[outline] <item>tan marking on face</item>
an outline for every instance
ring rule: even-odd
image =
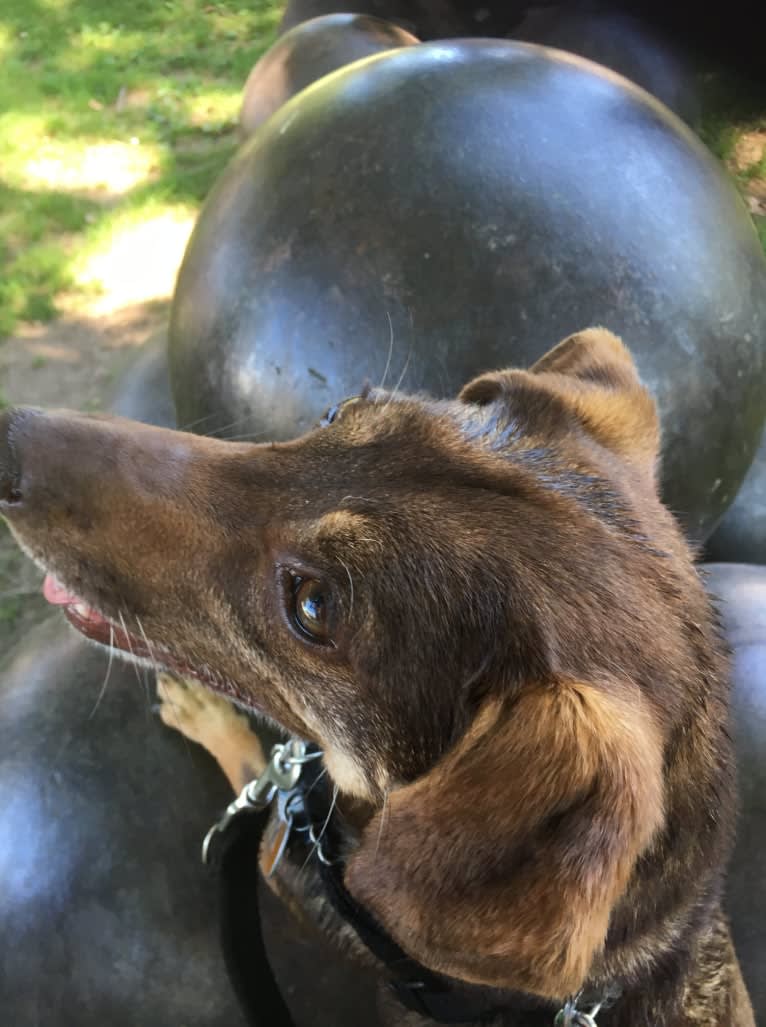
[[[303,697],[295,697],[300,706],[300,716],[313,736],[319,741],[324,753],[324,761],[331,779],[342,794],[367,801],[373,800],[375,792],[375,785],[383,789],[373,766],[367,767],[367,774],[358,761],[351,757],[337,738],[333,738],[332,726],[325,723],[316,715],[316,711],[308,705]]]
[[[350,533],[356,534],[359,530],[367,530],[369,526],[369,519],[363,515],[352,511],[340,509],[326,514],[317,522],[317,533],[330,535]]]
[[[336,747],[328,747],[325,751],[324,760],[331,778],[343,794],[370,801],[374,796],[369,782],[360,768],[352,758]]]

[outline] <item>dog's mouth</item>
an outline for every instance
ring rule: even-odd
[[[69,623],[80,633],[90,640],[117,652],[126,658],[149,664],[156,670],[169,670],[184,676],[195,678],[212,689],[240,701],[244,701],[243,697],[235,684],[208,668],[193,666],[162,643],[149,640],[142,630],[138,636],[128,629],[122,618],[117,622],[106,616],[69,589],[53,573],[47,572],[43,584],[43,596],[50,604],[61,608]]]
[[[129,632],[125,626],[119,624],[102,614],[76,594],[72,592],[52,573],[47,572],[43,584],[43,596],[52,605],[61,607],[68,621],[82,634],[91,640],[120,650],[135,657],[151,659],[154,653],[148,642]]]

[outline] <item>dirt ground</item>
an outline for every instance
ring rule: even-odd
[[[0,378],[7,401],[13,405],[66,406],[81,410],[97,410],[107,405],[121,375],[134,360],[146,342],[165,331],[169,305],[168,300],[144,304],[134,304],[104,316],[71,315],[48,324],[23,324],[19,333],[0,345]]]

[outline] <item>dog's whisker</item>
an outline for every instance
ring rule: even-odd
[[[131,665],[133,666],[137,681],[141,685],[146,685],[139,672],[139,668],[136,661],[136,657],[130,639],[130,635],[127,629],[122,611],[118,611],[118,616],[124,634],[127,647],[131,657]]]
[[[270,434],[270,428],[262,431],[253,433],[245,433],[236,435],[226,436],[222,438],[222,441],[229,441],[248,440],[252,441],[256,439],[261,438],[266,435]]]
[[[411,343],[404,366],[395,386],[383,408],[385,410],[395,398],[403,382],[409,367],[410,362],[413,351],[413,346]]]
[[[339,561],[345,570],[350,584],[350,598],[349,619],[353,613],[354,603],[354,585],[351,573],[347,565],[343,560],[339,560]]]
[[[142,623],[138,615],[134,615],[138,626],[147,649],[155,676],[155,680],[160,671],[159,665],[154,653],[154,650],[147,636]],[[152,706],[152,691],[147,677],[144,673],[144,686],[146,694],[148,708],[151,712]]]
[[[110,623],[109,628],[110,635],[109,642],[109,652],[107,668],[99,693],[93,707],[90,712],[87,720],[91,720],[95,715],[105,694],[109,679],[113,663],[114,653],[114,628]]]
[[[227,424],[215,429],[213,429],[209,432],[205,433],[207,437],[213,438],[216,437],[222,437],[224,433],[241,425],[252,419],[253,414],[249,414],[240,417]]]
[[[326,831],[335,808],[339,792],[338,784],[333,786],[333,794],[329,809],[321,829],[315,838],[311,849],[301,869],[305,869],[312,857],[320,846],[323,837]]]
[[[377,835],[374,853],[374,857],[377,857],[378,852],[388,810],[388,803],[389,793],[385,791],[383,799],[383,804],[381,809],[380,820]]]
[[[190,422],[188,422],[183,425],[179,425],[176,430],[186,432],[190,431],[194,428],[215,417],[217,413],[213,412],[212,413],[205,415]]]
[[[305,793],[308,795],[317,787],[319,783],[327,773],[327,768],[323,767]]]
[[[392,357],[394,340],[394,334],[393,323],[389,312],[386,310],[386,315],[389,325],[389,345],[387,359],[382,378],[378,389],[383,389],[387,378],[390,367]]]
[[[147,636],[140,618],[136,615],[136,620],[144,642],[148,650],[155,674],[159,673],[159,667],[154,652],[153,648]]]
[[[124,620],[122,613],[120,613],[120,620],[126,636],[126,641],[131,658],[131,663],[133,667],[137,682],[144,690],[147,712],[151,713],[152,706],[150,686],[145,671],[145,665],[135,653],[131,644],[129,635]]]
[[[318,845],[321,841],[327,829],[331,817],[336,806],[339,793],[339,787],[336,783],[333,788],[333,794],[330,806],[326,817],[322,827],[317,837],[316,845]]]

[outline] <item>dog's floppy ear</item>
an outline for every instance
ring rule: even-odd
[[[558,682],[526,689],[514,700],[488,700],[465,737],[424,777],[391,793],[384,808],[369,824],[345,875],[347,886],[408,953],[433,970],[467,981],[557,999],[578,991],[603,946],[612,909],[625,890],[631,871],[663,819],[662,744],[649,711],[625,685]]]
[[[534,433],[541,417],[547,417],[546,433],[579,424],[599,443],[632,463],[653,473],[659,447],[659,428],[655,403],[641,383],[629,351],[617,337],[605,329],[592,328],[571,336],[561,342],[527,371],[511,370],[482,375],[465,386],[460,395],[464,402],[482,405],[506,400],[515,417],[525,421],[525,427]]]

